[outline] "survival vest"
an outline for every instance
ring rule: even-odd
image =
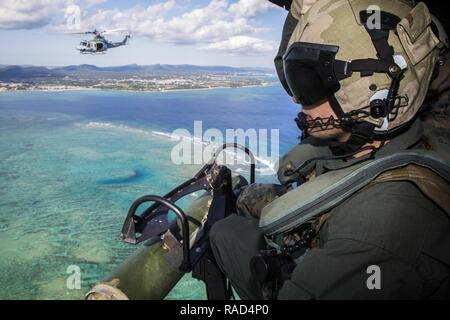
[[[409,181],[415,184],[421,191],[450,216],[450,192],[449,188],[450,178],[450,162],[435,151],[419,150],[403,151],[368,162],[357,164],[348,168],[327,172],[276,199],[264,208],[261,215],[260,226],[268,236],[288,232],[297,228],[303,224],[319,217],[340,204],[357,192],[372,185],[388,181]]]

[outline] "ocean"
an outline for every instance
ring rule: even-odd
[[[175,145],[173,131],[179,128],[194,132],[194,121],[202,121],[203,130],[215,128],[223,132],[227,129],[279,129],[280,155],[298,143],[299,132],[293,120],[299,110],[279,85],[264,87],[239,88],[150,93],[107,91],[24,92],[0,92],[0,299],[82,299],[90,287],[99,281],[137,248],[117,240],[128,208],[135,199],[146,194],[164,194],[191,176],[201,166],[173,164],[171,153]],[[186,275],[172,291],[167,299],[205,299],[203,284]],[[271,182],[276,180],[271,160],[261,158],[258,182]],[[81,273],[81,289],[67,289],[68,266],[79,266]]]

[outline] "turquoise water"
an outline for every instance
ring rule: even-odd
[[[198,169],[198,165],[173,165],[170,156],[175,143],[168,136],[176,128],[185,128],[192,132],[194,120],[202,120],[204,128],[280,128],[281,153],[297,142],[298,133],[293,120],[297,111],[279,86],[274,87],[208,90],[165,93],[134,93],[93,91],[0,93],[0,299],[80,299],[91,286],[100,280],[137,248],[117,240],[126,213],[133,200],[145,194],[163,194],[188,178]],[[174,289],[170,295],[171,299],[205,299],[204,289],[201,283],[187,275]],[[80,266],[82,289],[70,290],[66,287],[67,269],[71,265]],[[260,178],[266,181],[274,180],[272,176]]]

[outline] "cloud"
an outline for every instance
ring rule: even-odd
[[[253,17],[274,7],[269,1],[257,0],[241,0],[229,6],[229,11],[237,16],[249,17]]]
[[[86,9],[86,8],[90,8],[106,2],[109,0],[79,0],[78,3],[79,6]]]
[[[135,35],[149,36],[149,37],[157,39],[162,35],[165,27],[164,15],[170,13],[174,8],[176,4],[175,0],[166,1],[145,7],[138,6],[123,10],[116,9],[104,10],[99,10],[91,14],[83,15],[81,22],[81,26],[83,30],[98,29],[127,29]]]
[[[67,1],[65,0],[2,0],[0,10],[0,29],[31,29],[43,27],[51,22],[53,16],[64,6]]]
[[[58,16],[63,16],[66,9],[73,5],[77,5],[85,9],[90,8],[107,1],[107,0],[34,0],[1,0],[0,13],[0,29],[34,29],[46,26],[54,22]]]
[[[26,29],[39,28],[47,25],[54,29],[61,31],[69,31],[67,21],[68,13],[67,9],[77,5],[81,8],[80,29],[84,31],[94,29],[127,29],[134,35],[148,38],[155,41],[179,44],[198,44],[206,50],[224,51],[228,52],[232,51],[253,54],[271,51],[272,43],[256,37],[269,30],[255,23],[255,17],[275,7],[269,1],[259,0],[242,0],[232,3],[228,0],[211,0],[206,5],[193,7],[193,2],[182,6],[175,0],[162,1],[146,6],[137,5],[126,9],[92,9],[107,0],[2,0],[2,6],[0,13],[0,28],[9,29]]]
[[[203,44],[202,48],[209,50],[218,50],[223,47],[228,52],[234,48],[239,51],[238,45],[242,45],[242,52],[257,53],[270,51],[272,45],[264,40],[250,37],[249,35],[256,35],[265,32],[269,29],[254,25],[253,18],[262,13],[274,7],[268,1],[256,0],[242,0],[231,4],[226,0],[211,0],[207,5],[189,10],[175,16],[171,15],[178,8],[175,0],[171,0],[163,3],[151,5],[145,8],[135,7],[125,10],[119,10],[115,9],[98,11],[82,20],[83,27],[89,29],[97,28],[112,29],[129,29],[134,35],[142,36],[159,41],[180,44]]]
[[[250,55],[262,53],[273,52],[277,49],[275,42],[269,41],[264,40],[253,37],[245,36],[235,36],[226,40],[213,43],[203,48],[209,50],[226,52],[232,54],[246,54]]]

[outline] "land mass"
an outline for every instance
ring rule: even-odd
[[[201,89],[226,87],[226,88],[269,85],[275,81],[273,70],[261,68],[238,68],[222,66],[169,65],[148,65],[150,66],[131,65],[112,67],[99,67],[91,65],[77,65],[62,67],[9,66],[0,66],[0,91],[9,91],[38,90],[49,91],[89,89],[110,90],[145,91],[160,91]]]

